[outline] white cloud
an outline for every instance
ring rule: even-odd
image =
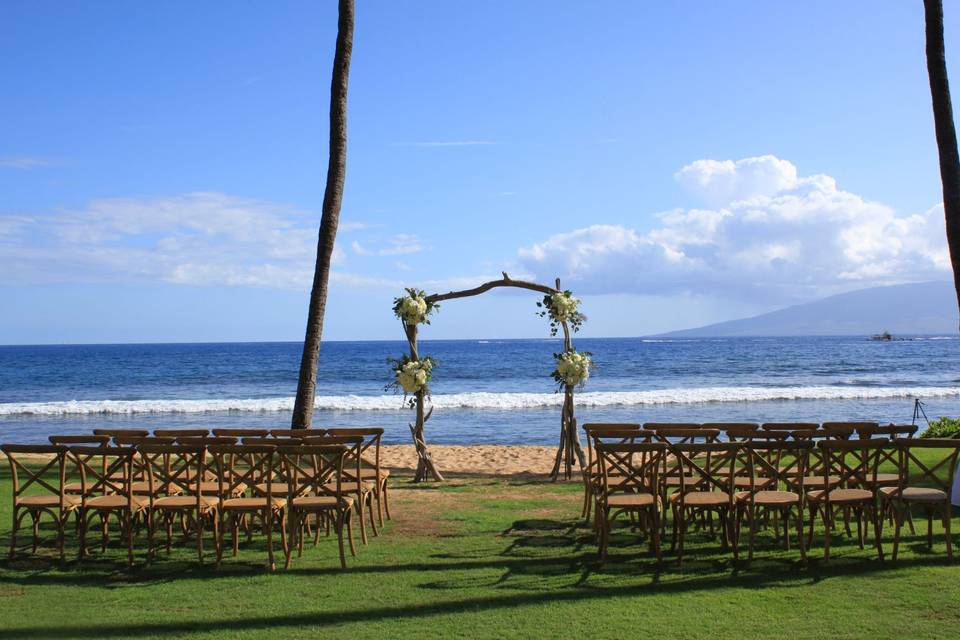
[[[0,216],[0,270],[4,284],[32,284],[56,282],[114,282],[145,281],[200,285],[252,286],[305,289],[312,283],[319,215],[281,204],[211,192],[200,192],[160,198],[119,198],[95,200],[82,209]],[[333,265],[342,266],[348,259],[340,247],[334,248]]]
[[[21,170],[38,168],[50,166],[50,161],[42,158],[22,156],[10,156],[6,157],[0,157],[0,168],[21,169]]]
[[[376,249],[369,249],[357,240],[351,241],[351,247],[354,253],[359,256],[392,256],[414,254],[422,251],[423,247],[418,237],[412,234],[398,234],[389,239],[387,246]]]
[[[880,284],[942,278],[949,268],[941,205],[917,214],[899,217],[890,207],[838,189],[834,179],[824,175],[799,177],[795,165],[770,155],[736,161],[699,160],[681,169],[674,177],[683,185],[711,204],[709,209],[678,209],[661,215],[657,227],[645,232],[617,225],[595,225],[556,235],[518,252],[521,264],[543,281],[558,276],[581,293],[698,293],[740,298],[761,295],[770,300],[785,300]]]

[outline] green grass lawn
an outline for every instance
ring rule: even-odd
[[[467,477],[418,487],[402,477],[393,479],[393,521],[352,559],[349,570],[339,570],[335,538],[323,538],[288,570],[264,571],[265,549],[258,541],[242,546],[239,558],[227,558],[220,571],[198,563],[189,543],[148,566],[144,563],[145,536],[140,539],[137,566],[125,568],[125,552],[118,546],[77,566],[73,541],[68,564],[59,567],[49,546],[40,557],[0,562],[0,638],[151,638],[155,637],[226,638],[309,638],[328,630],[343,638],[448,637],[481,638],[523,637],[678,638],[710,637],[955,638],[960,634],[960,560],[949,566],[939,525],[932,553],[924,545],[925,521],[915,536],[907,536],[898,562],[878,562],[871,547],[862,551],[846,535],[836,539],[829,565],[819,561],[822,548],[817,540],[809,566],[801,566],[797,551],[785,552],[766,534],[760,536],[756,560],[749,566],[736,566],[705,533],[692,532],[682,571],[669,556],[659,569],[640,542],[625,527],[616,534],[608,563],[599,567],[591,531],[579,520],[581,485]],[[0,476],[0,545],[9,545],[9,478]],[[892,529],[887,528],[885,549],[890,552]],[[954,531],[960,531],[960,518],[953,518]]]

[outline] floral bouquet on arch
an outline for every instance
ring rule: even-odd
[[[432,378],[432,371],[436,364],[436,360],[430,357],[426,357],[416,361],[405,354],[399,359],[387,359],[394,375],[394,380],[386,386],[385,390],[393,389],[398,392],[402,390],[405,398],[423,392],[429,396],[428,384]],[[409,398],[410,407],[414,405],[415,398]]]
[[[580,352],[572,349],[554,355],[556,362],[556,368],[551,374],[558,385],[558,390],[562,390],[567,386],[582,386],[589,377],[592,365],[591,352]]]
[[[406,325],[414,326],[418,324],[430,324],[429,316],[439,309],[439,304],[426,301],[426,292],[413,288],[406,288],[407,295],[396,298],[394,300],[393,310],[396,316],[402,320]]]
[[[572,291],[566,290],[552,293],[545,295],[542,301],[536,303],[543,310],[537,313],[542,317],[549,317],[551,336],[556,336],[562,323],[566,322],[573,332],[577,332],[587,317],[579,311],[580,300],[572,295]]]

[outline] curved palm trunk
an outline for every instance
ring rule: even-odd
[[[926,29],[926,56],[940,165],[947,238],[958,301],[960,306],[960,161],[946,66],[943,24],[943,0],[924,0]]]
[[[329,276],[342,200],[346,165],[346,145],[347,125],[346,120],[348,80],[353,38],[354,16],[354,0],[340,0],[337,38],[331,85],[329,156],[328,168],[319,233],[315,271],[310,298],[306,331],[292,422],[292,428],[311,428],[320,347],[328,288]]]

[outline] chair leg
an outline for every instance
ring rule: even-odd
[[[942,515],[943,521],[943,525],[945,532],[945,537],[948,561],[952,561],[953,557],[952,547],[951,526],[951,505],[948,497],[948,500],[944,502]]]
[[[365,524],[364,511],[362,497],[357,504],[357,508],[359,519],[361,535],[361,541],[365,546],[368,542]]]
[[[388,482],[386,478],[383,482],[383,487],[382,491],[385,514],[387,520],[391,520],[392,518],[390,511],[389,504],[389,497]]]
[[[868,507],[869,511],[869,515],[872,520],[874,530],[875,542],[879,560],[883,561],[884,555],[882,544],[881,529],[881,516],[877,510],[875,504],[872,504]]]
[[[367,495],[367,503],[370,522],[372,532],[374,536],[379,536],[379,533],[374,515],[373,498],[373,494],[371,493]]]
[[[825,504],[823,510],[823,519],[825,528],[824,535],[824,560],[825,562],[829,561],[829,557],[831,537],[833,522],[832,512],[829,506]]]
[[[274,556],[272,534],[273,526],[273,515],[270,511],[269,505],[263,515],[265,532],[267,541],[268,561],[268,567],[270,571],[275,571],[276,567]]]
[[[350,550],[351,552],[351,556],[356,557],[356,550],[353,536],[352,531],[352,508],[350,509],[344,510],[344,514],[346,522],[347,531]]]
[[[797,508],[797,535],[798,537],[797,542],[800,552],[802,562],[806,563],[806,550],[804,530],[803,508],[798,503]]]
[[[344,512],[340,511],[337,515],[335,527],[338,539],[338,543],[341,566],[342,569],[347,569],[343,536],[344,522]]]
[[[928,506],[925,508],[926,512],[928,525],[927,530],[927,541],[928,549],[932,549],[933,543],[933,534],[932,530],[933,518],[933,510]]]
[[[9,554],[9,559],[12,560],[15,558],[16,550],[17,533],[20,527],[23,518],[27,511],[16,508],[15,507],[13,517],[13,526],[11,532],[11,544]],[[18,511],[22,511],[19,514]]]
[[[198,561],[201,565],[203,562],[203,535],[204,531],[203,522],[203,515],[198,512],[197,517],[196,525],[197,545]]]
[[[134,562],[133,543],[134,534],[133,519],[133,514],[128,511],[124,511],[120,517],[121,519],[121,529],[125,534],[127,544],[128,556],[128,566],[133,566]]]

